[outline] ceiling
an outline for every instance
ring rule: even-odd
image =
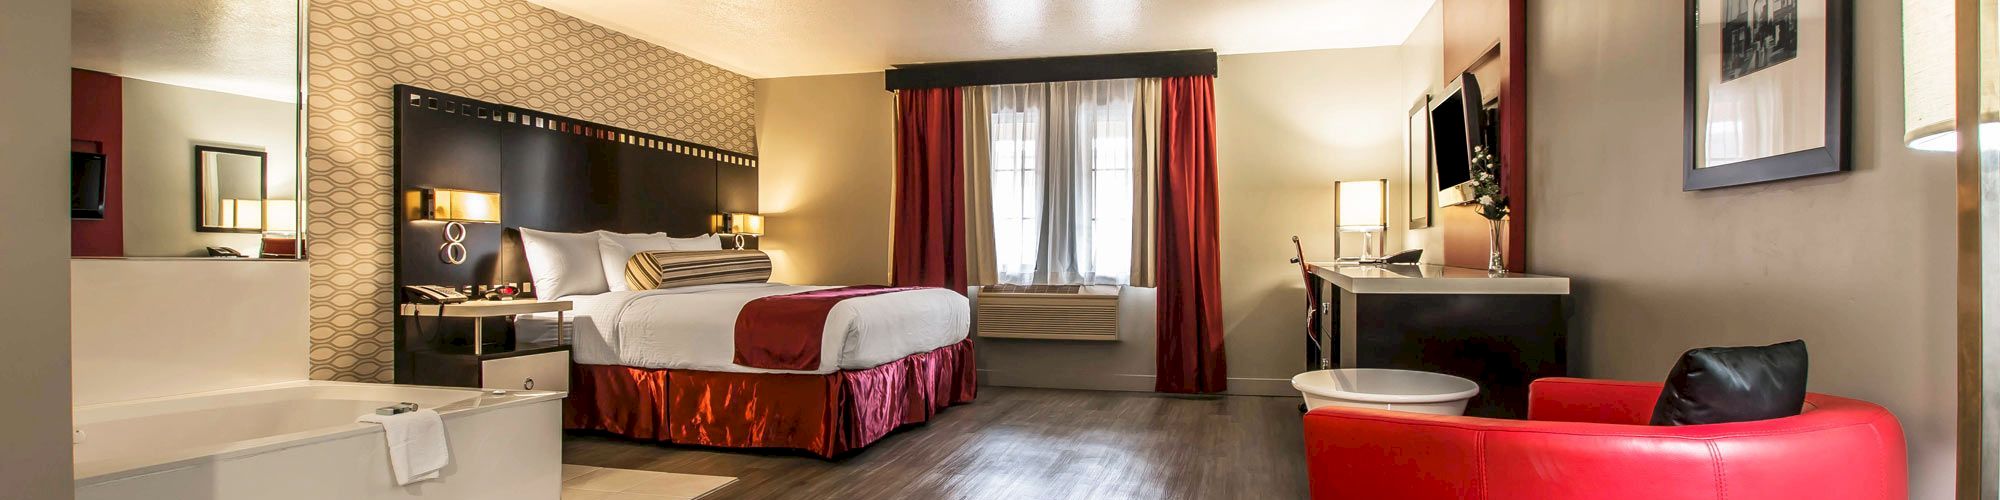
[[[1210,48],[1225,54],[1400,45],[1436,0],[662,0],[528,0],[755,78],[879,71],[895,64]]]
[[[298,101],[298,0],[74,0],[72,24],[72,66],[124,77],[287,102]]]

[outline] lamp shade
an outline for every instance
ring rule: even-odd
[[[1374,230],[1385,229],[1387,224],[1386,203],[1386,195],[1387,183],[1385,179],[1376,180],[1340,181],[1335,183],[1336,199],[1336,225],[1342,230]]]
[[[746,235],[755,236],[764,234],[764,223],[762,215],[743,213],[721,213],[720,222],[715,229],[717,233],[723,234]]]
[[[1957,149],[1955,97],[1956,44],[1953,0],[1903,0],[1903,28],[1905,115],[1905,140],[1909,147],[1922,150],[1952,151]],[[2000,93],[1990,82],[2000,81],[2000,64],[1994,51],[1983,51],[1981,55],[1981,100],[1979,110],[1981,139],[2000,138],[1993,130],[2000,127]]]
[[[260,200],[246,199],[237,199],[230,203],[224,203],[228,206],[233,207],[234,214],[230,221],[229,227],[240,229],[252,229],[259,230],[263,229],[263,206]]]
[[[296,200],[266,200],[265,205],[265,230],[275,232],[292,232],[297,230],[296,226],[298,217]]]
[[[420,218],[427,220],[458,222],[493,223],[500,222],[501,208],[501,196],[496,193],[447,189],[425,189],[423,193],[424,212]]]

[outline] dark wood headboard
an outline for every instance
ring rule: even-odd
[[[393,88],[395,110],[395,296],[401,304],[401,286],[408,284],[467,285],[531,282],[521,248],[518,227],[577,233],[601,229],[632,233],[664,232],[681,238],[709,233],[712,214],[756,211],[758,180],[754,156],[531,110],[400,85]],[[429,332],[400,317],[396,324],[396,378],[398,382],[479,386],[479,356],[469,356],[472,322],[435,320]],[[445,223],[416,220],[417,192],[427,187],[500,193],[500,224],[466,224],[464,264],[447,264],[440,256]],[[488,342],[511,343],[511,322],[484,318]]]
[[[395,271],[397,290],[404,284],[472,285],[531,281],[520,247],[517,227],[574,233],[602,229],[628,233],[665,232],[678,238],[709,233],[711,215],[726,212],[756,212],[758,181],[755,156],[507,105],[486,102],[400,84],[393,89],[396,106],[396,241]],[[416,221],[413,193],[426,187],[500,192],[502,211],[500,224],[467,224],[467,260],[461,265],[446,264],[438,255],[443,241],[443,222]]]
[[[496,284],[531,281],[516,228],[570,232],[609,230],[616,232],[665,232],[671,236],[697,236],[710,233],[710,216],[724,212],[756,212],[756,157],[592,122],[408,86],[396,86],[396,284]],[[413,193],[424,188],[452,188],[500,193],[500,224],[466,224],[466,262],[455,267],[438,257],[438,244],[444,243],[444,222],[414,219]]]

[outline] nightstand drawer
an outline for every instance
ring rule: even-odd
[[[481,387],[491,389],[568,391],[569,351],[562,351],[485,360],[481,364]]]

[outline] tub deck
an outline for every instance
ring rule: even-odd
[[[399,402],[413,402],[441,413],[449,428],[451,420],[495,409],[562,398],[565,393],[550,391],[510,391],[502,395],[479,389],[315,381],[298,381],[169,397],[77,407],[73,416],[76,434],[74,479],[78,488],[205,463],[232,459],[381,431],[379,425],[355,422],[356,417]]]

